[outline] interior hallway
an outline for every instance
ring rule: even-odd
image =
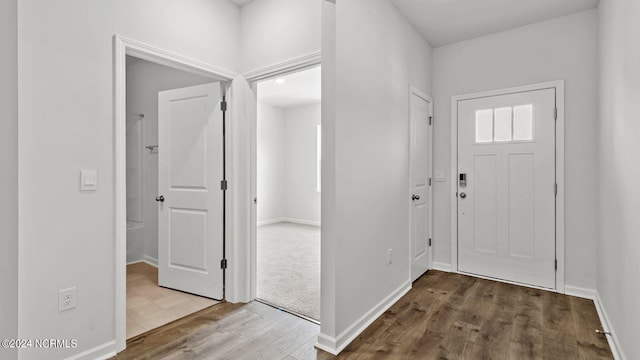
[[[218,301],[158,286],[158,268],[143,262],[127,265],[127,302],[126,306],[127,318],[127,339],[143,333],[181,318],[185,316],[219,303]]]
[[[528,359],[562,360],[581,359],[613,359],[606,338],[593,330],[602,328],[592,301],[560,294],[456,274],[431,270],[415,282],[412,289],[354,340],[337,358],[341,359],[511,359],[515,360]],[[289,360],[332,359],[336,357],[314,348],[320,326],[259,303],[253,302],[249,304],[233,304],[225,303],[204,310],[127,341],[128,348],[113,359],[285,359]]]

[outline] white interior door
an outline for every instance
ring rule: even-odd
[[[555,88],[458,101],[458,271],[548,288],[555,288]]]
[[[410,100],[410,175],[411,199],[411,257],[412,261],[411,272],[412,281],[414,281],[429,269],[430,263],[429,247],[431,208],[430,174],[431,148],[430,128],[431,118],[431,105],[429,101],[412,92]]]
[[[223,178],[223,142],[221,102],[221,87],[218,82],[204,85],[159,92],[159,191],[164,200],[159,203],[159,285],[170,288],[220,300],[223,298],[223,272],[220,265],[223,257],[223,192],[219,184]]]

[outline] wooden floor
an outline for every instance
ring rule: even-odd
[[[127,341],[128,348],[114,359],[280,359],[295,360],[318,359],[526,359],[613,359],[605,337],[594,332],[602,328],[592,301],[549,292],[449,273],[431,271],[414,283],[413,289],[379,318],[337,357],[313,348],[320,328],[314,324],[256,302],[245,304],[222,303]]]
[[[218,301],[164,288],[158,286],[158,269],[143,262],[127,265],[127,339],[171,322],[190,314],[219,303]]]

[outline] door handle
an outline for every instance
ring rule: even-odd
[[[157,197],[156,196],[155,201],[160,202],[164,202],[165,200],[164,196],[162,195],[161,195]]]
[[[466,197],[466,193],[464,192],[462,192],[459,194],[460,198],[465,199]]]
[[[420,200],[420,196],[418,195],[413,194],[412,197],[412,199],[413,201]]]

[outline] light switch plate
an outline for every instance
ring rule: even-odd
[[[95,170],[82,170],[81,173],[81,183],[80,185],[81,191],[96,191],[97,189],[97,171]]]

